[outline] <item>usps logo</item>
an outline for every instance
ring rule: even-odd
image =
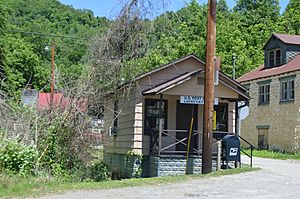
[[[236,156],[238,152],[238,148],[230,148],[230,151],[229,156]]]

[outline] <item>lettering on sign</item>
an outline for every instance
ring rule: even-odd
[[[203,105],[204,103],[204,97],[200,96],[180,96],[180,103],[185,104],[198,104]],[[218,98],[214,98],[214,105],[218,105],[219,101]]]
[[[180,103],[187,104],[204,104],[204,98],[201,96],[181,96],[180,99]]]

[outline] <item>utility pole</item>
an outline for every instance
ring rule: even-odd
[[[54,62],[55,52],[55,44],[53,43],[51,47],[51,52],[52,56],[51,63],[51,84],[50,91],[51,89],[50,96],[50,109],[52,112],[54,103],[54,98],[55,82],[55,66]]]
[[[202,156],[202,174],[212,173],[212,132],[213,128],[214,94],[214,87],[215,59],[216,37],[216,0],[208,0],[208,20],[207,24],[206,53],[205,81],[204,94],[204,122],[203,133]]]
[[[234,53],[233,52],[232,57],[233,70],[233,74],[232,79],[235,79],[235,75],[236,77],[235,72],[236,74],[235,70],[236,58],[236,54]]]

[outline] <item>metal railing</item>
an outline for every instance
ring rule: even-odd
[[[175,149],[174,151],[173,147],[176,148],[176,146],[181,145],[185,146],[187,149],[188,145],[187,143],[188,141],[188,131],[186,130],[162,130],[161,133],[161,139],[159,139],[158,144],[158,155],[160,155],[163,153],[169,153],[186,154],[187,152],[186,150],[180,151]],[[199,143],[200,141],[199,137],[196,137],[201,135],[203,134],[199,131],[195,130],[192,132],[191,139],[195,139],[198,138],[196,141],[196,146],[190,146],[190,150],[189,153],[191,154],[195,154],[200,155],[202,152],[202,150]],[[179,134],[177,133],[182,133],[186,134],[186,136],[182,138],[176,138],[176,134]],[[163,146],[163,139],[167,139],[168,137],[170,144],[167,144]]]
[[[162,120],[160,123],[159,130],[156,134],[154,133],[151,135],[150,140],[150,149],[151,153],[154,153],[159,156],[162,154],[187,154],[189,131],[187,130],[177,130],[163,129]],[[193,154],[200,155],[202,152],[201,143],[201,137],[202,133],[200,131],[194,130],[191,135],[191,140],[194,140],[194,145],[190,146],[189,154]],[[178,145],[182,145],[180,146],[186,149],[181,150],[183,151],[178,150]],[[180,134],[181,133],[185,134],[184,136],[180,136],[180,138],[176,135]]]
[[[239,135],[238,136],[238,137],[250,146],[250,154],[249,154],[243,150],[241,148],[241,152],[250,158],[250,167],[254,166],[253,165],[253,150],[255,147],[249,142],[245,139]]]

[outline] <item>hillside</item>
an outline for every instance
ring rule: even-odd
[[[55,62],[57,67],[56,76],[58,88],[63,88],[65,84],[72,84],[73,80],[76,80],[81,73],[84,66],[83,58],[86,53],[89,44],[89,40],[93,35],[101,33],[106,26],[110,23],[108,19],[94,16],[91,10],[78,10],[63,4],[56,0],[7,0],[5,5],[7,12],[7,19],[6,34],[4,44],[4,52],[6,56],[6,73],[8,85],[11,91],[15,91],[21,89],[27,84],[32,84],[35,88],[48,90],[49,86],[49,75],[51,66],[50,59],[51,57],[50,52],[45,52],[45,47],[54,44],[56,52],[55,57]]]

